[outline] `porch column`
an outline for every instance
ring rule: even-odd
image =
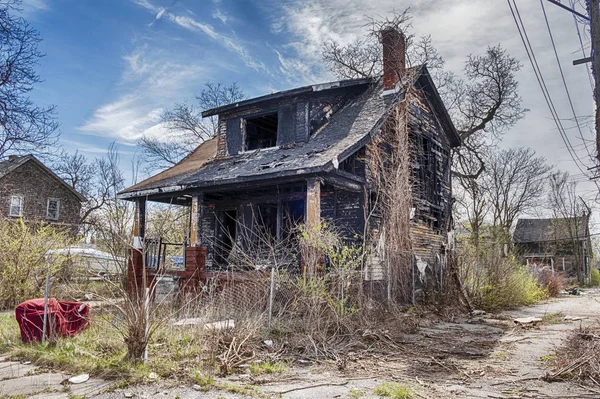
[[[146,287],[146,278],[144,265],[143,240],[145,233],[146,209],[146,198],[138,198],[135,203],[135,208],[133,228],[133,239],[132,246],[128,260],[128,277],[127,281],[128,285],[128,292],[130,295],[134,295],[143,293],[143,287]]]
[[[316,178],[312,178],[307,180],[306,207],[306,217],[305,221],[307,229],[311,229],[319,223],[321,219],[321,208],[320,204],[321,192],[321,183],[320,179]]]
[[[200,246],[202,243],[202,231],[201,233],[202,224],[204,195],[203,193],[200,193],[192,195],[191,211],[190,220],[190,245],[195,247],[196,246]]]
[[[133,247],[138,249],[142,247],[142,241],[145,236],[146,212],[146,198],[138,198],[135,203],[135,210],[133,232]]]

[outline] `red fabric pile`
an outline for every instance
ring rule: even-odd
[[[46,337],[70,337],[75,335],[88,326],[89,322],[89,306],[79,302],[58,301],[54,298],[48,298],[48,305],[47,330]],[[27,343],[42,341],[44,313],[44,298],[39,298],[26,301],[18,305],[15,310],[16,318],[20,328],[22,342]]]

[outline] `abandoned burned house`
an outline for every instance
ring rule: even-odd
[[[37,223],[41,222],[64,228],[71,232],[76,233],[79,226],[81,205],[86,199],[33,155],[9,156],[7,160],[0,161],[0,214],[2,218],[12,220],[21,218],[27,223]]]
[[[528,265],[547,266],[554,271],[564,272],[569,277],[581,277],[583,282],[589,279],[591,272],[590,268],[592,255],[589,227],[589,214],[580,217],[564,218],[530,219],[519,219],[513,234],[513,242],[515,246],[515,250],[522,262]]]
[[[460,144],[460,140],[425,65],[404,69],[404,37],[395,30],[382,31],[384,75],[380,78],[354,79],[302,87],[250,99],[204,111],[203,117],[217,116],[219,129],[215,137],[206,141],[178,164],[119,193],[120,198],[135,201],[137,205],[136,236],[144,238],[146,201],[151,201],[188,206],[191,215],[189,244],[185,252],[185,271],[178,274],[186,280],[200,267],[203,274],[234,267],[231,263],[234,251],[244,251],[249,242],[248,235],[257,231],[279,239],[287,234],[287,226],[304,222],[308,227],[324,220],[339,227],[348,239],[361,242],[376,225],[375,218],[367,218],[373,210],[374,187],[369,183],[368,146],[381,132],[392,112],[403,103],[408,111],[407,133],[412,148],[404,155],[412,172],[411,236],[419,270],[426,269],[429,262],[437,262],[443,256],[451,221],[451,197],[450,150]],[[384,277],[372,262],[365,279],[377,280]],[[134,253],[129,273],[138,269],[142,257]]]

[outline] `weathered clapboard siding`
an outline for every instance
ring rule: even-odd
[[[353,192],[347,191],[330,186],[326,186],[321,192],[321,218],[341,229],[343,237],[351,241],[355,241],[357,237],[362,237],[364,233],[365,222],[364,213],[363,194],[359,192]]]

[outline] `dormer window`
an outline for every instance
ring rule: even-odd
[[[245,119],[245,144],[244,148],[246,151],[274,147],[277,145],[278,118],[278,114],[275,112]]]

